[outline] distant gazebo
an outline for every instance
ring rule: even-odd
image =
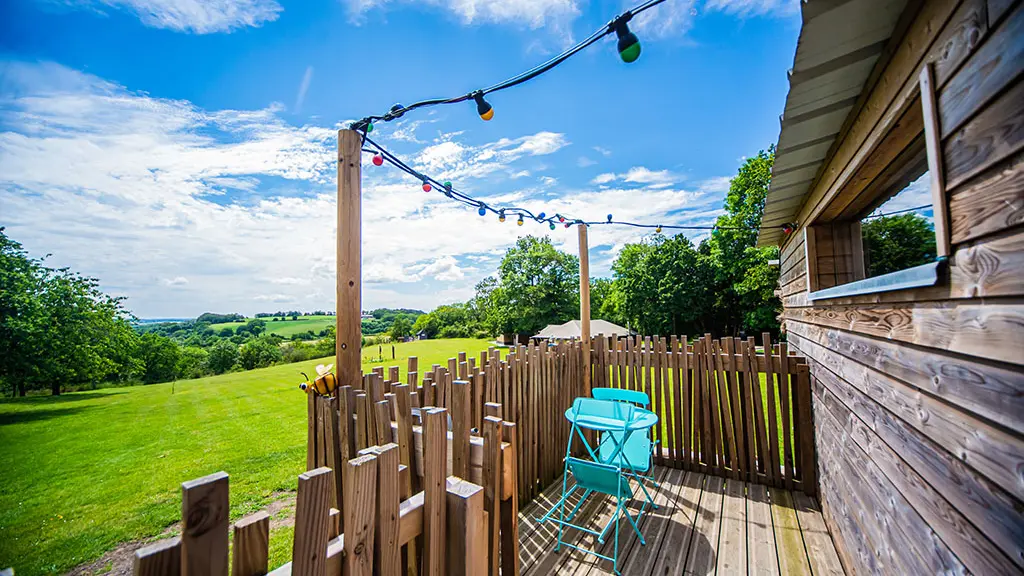
[[[550,324],[531,338],[538,339],[548,339],[553,340],[564,339],[581,338],[581,320],[572,320],[562,324]],[[606,337],[631,335],[633,331],[604,320],[591,320],[590,325],[591,339],[603,334]]]

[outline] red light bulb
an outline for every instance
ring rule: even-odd
[[[565,222],[565,218],[559,214],[558,219],[560,223],[564,223]]]
[[[423,182],[422,186],[422,190],[425,192],[430,192],[432,188],[431,189],[431,185],[427,182]]]
[[[572,223],[566,222],[564,226],[565,226],[566,229],[570,228],[571,224]]]
[[[383,156],[379,154],[375,154],[372,158],[372,163],[376,166],[380,166],[383,164],[384,160]]]

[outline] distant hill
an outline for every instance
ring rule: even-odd
[[[190,321],[190,318],[138,318],[136,324],[141,325],[163,323],[176,323]]]

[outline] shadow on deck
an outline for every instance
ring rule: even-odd
[[[826,529],[817,503],[806,494],[676,469],[657,467],[656,476],[661,485],[653,494],[659,508],[642,517],[640,527],[647,544],[641,545],[626,521],[621,521],[619,567],[623,575],[730,574],[844,574],[832,540]],[[553,523],[539,524],[535,520],[556,502],[561,493],[561,478],[523,510],[519,522],[522,575],[562,574],[583,576],[613,574],[612,562],[565,547],[559,554],[553,551],[557,530]],[[604,525],[614,510],[614,498],[593,495],[576,518],[591,528]],[[604,545],[599,544],[593,535],[568,530],[562,540],[611,556],[615,538],[607,538]],[[641,501],[635,497],[630,511],[634,514]]]

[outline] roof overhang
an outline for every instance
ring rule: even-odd
[[[780,119],[781,128],[757,246],[777,245],[784,241],[783,225],[794,222],[847,121],[858,105],[866,84],[888,45],[908,0],[805,0],[801,5],[803,20],[792,69],[788,73],[790,86],[783,114]]]

